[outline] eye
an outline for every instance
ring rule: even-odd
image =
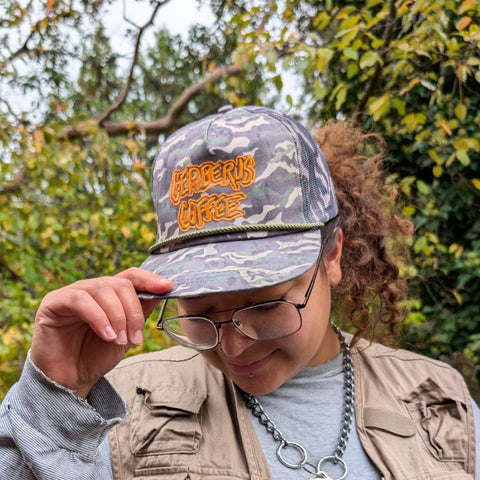
[[[269,302],[262,304],[253,306],[252,308],[254,308],[257,310],[266,312],[274,310],[278,308],[282,303],[277,301],[273,301],[275,302]]]

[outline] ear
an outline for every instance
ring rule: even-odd
[[[333,248],[326,254],[324,260],[325,270],[331,287],[337,286],[341,280],[342,276],[341,265],[340,266],[342,252],[343,242],[343,232],[340,228],[338,231],[336,243],[335,243]]]

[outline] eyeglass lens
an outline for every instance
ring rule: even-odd
[[[301,316],[295,305],[287,301],[279,300],[243,308],[235,312],[232,317],[232,325],[248,337],[257,340],[271,340],[294,334],[301,326]],[[199,348],[212,348],[218,344],[218,329],[213,320],[200,316],[180,316],[167,318],[163,321],[163,328],[167,334],[179,343],[187,346]]]

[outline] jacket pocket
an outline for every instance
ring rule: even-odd
[[[443,391],[430,377],[410,394],[403,399],[418,427],[418,432],[429,450],[435,458],[441,461],[457,461],[462,462],[466,460],[467,435],[465,426],[467,422],[466,414],[467,408],[461,398]]]
[[[151,391],[137,386],[137,393],[131,414],[132,425],[130,443],[132,453],[137,456],[176,454],[188,454],[195,453],[198,449],[202,435],[200,417],[200,410],[206,396],[199,393],[167,387],[159,388]]]

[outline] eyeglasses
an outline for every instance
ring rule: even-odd
[[[182,315],[163,318],[168,300],[163,301],[156,328],[165,332],[168,336],[181,345],[199,350],[205,350],[214,348],[218,345],[220,337],[219,332],[223,326],[231,324],[245,336],[254,340],[274,340],[294,334],[301,328],[302,324],[301,310],[306,307],[315,282],[321,261],[321,251],[313,275],[302,303],[296,303],[283,299],[267,301],[240,308],[217,311],[211,314],[217,314],[232,311],[230,320],[216,322],[205,315]]]

